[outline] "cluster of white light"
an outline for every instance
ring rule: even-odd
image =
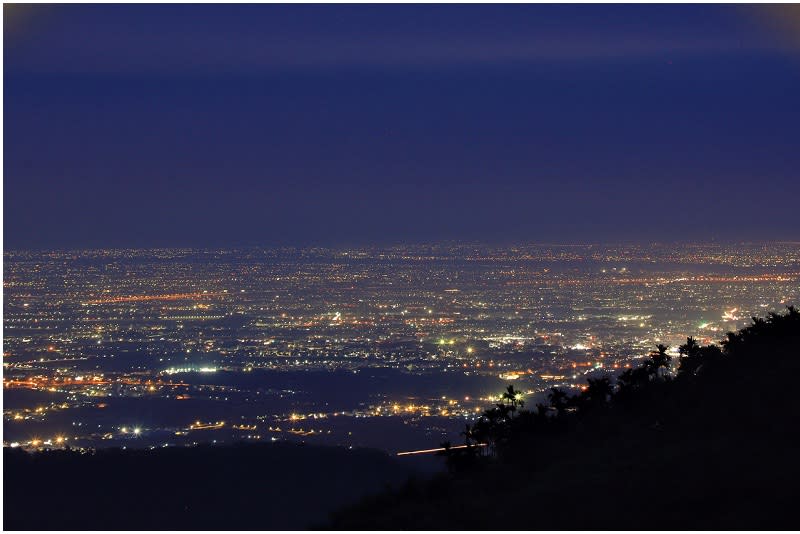
[[[212,367],[204,366],[206,367],[195,368],[191,367],[177,368],[167,368],[162,372],[169,375],[179,373],[193,372],[210,373],[218,371],[216,367]]]

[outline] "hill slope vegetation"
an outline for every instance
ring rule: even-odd
[[[490,446],[448,452],[451,472],[426,481],[411,481],[398,490],[385,492],[335,514],[327,527],[341,529],[736,529],[791,529],[799,526],[793,508],[798,499],[797,482],[800,478],[797,423],[800,403],[796,385],[800,375],[800,313],[791,306],[786,314],[771,314],[736,333],[729,333],[720,346],[700,347],[691,337],[680,349],[680,361],[672,362],[666,347],[659,346],[642,367],[624,372],[613,385],[609,379],[592,380],[581,394],[571,397],[558,390],[551,391],[548,402],[527,411],[511,386],[504,400],[463,433],[467,443],[486,443]]]

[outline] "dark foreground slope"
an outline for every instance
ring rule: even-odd
[[[152,450],[104,450],[91,455],[65,451],[54,451],[32,454],[10,449],[4,449],[3,488],[4,492],[3,529],[103,530],[156,529],[228,530],[301,529],[325,519],[331,510],[406,479],[409,472],[385,454],[378,451],[276,444],[215,447],[167,448]]]
[[[459,461],[453,473],[406,485],[401,490],[382,493],[335,514],[328,527],[354,529],[794,529],[800,527],[797,511],[800,500],[800,397],[797,385],[800,378],[800,315],[791,308],[788,314],[755,321],[754,325],[728,337],[721,349],[687,344],[677,377],[665,377],[657,352],[640,373],[632,373],[601,396],[603,383],[565,402],[551,395],[554,406],[538,406],[535,411],[517,412],[481,436],[496,439],[498,455]]]

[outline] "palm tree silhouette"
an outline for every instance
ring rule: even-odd
[[[651,352],[650,359],[646,364],[650,375],[654,377],[663,375],[661,369],[667,369],[672,358],[667,354],[668,346],[661,344],[657,344],[657,352]]]
[[[506,391],[502,394],[502,399],[507,400],[511,403],[507,406],[508,411],[510,412],[512,417],[518,406],[520,407],[524,406],[524,401],[522,400],[523,394],[519,391],[515,390],[513,385],[509,385]]]
[[[679,346],[679,358],[696,356],[698,352],[700,347],[693,337],[688,337],[686,344]]]

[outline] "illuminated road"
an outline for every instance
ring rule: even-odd
[[[87,304],[97,304],[120,303],[132,302],[157,301],[183,300],[207,297],[217,296],[221,293],[196,292],[198,293],[183,293],[156,295],[119,296],[93,300],[87,302]]]

